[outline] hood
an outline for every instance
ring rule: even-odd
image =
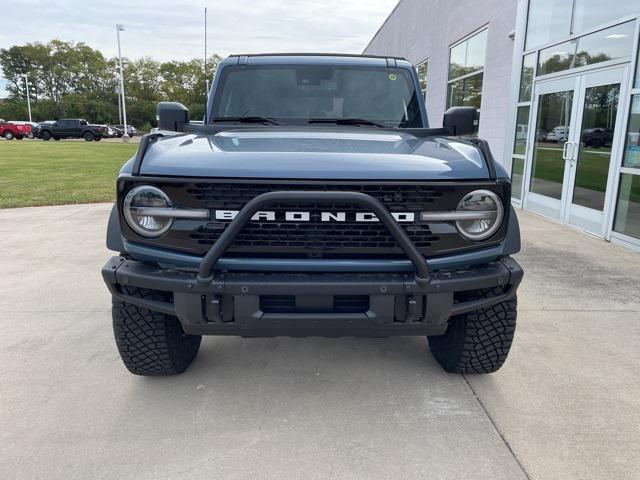
[[[213,135],[193,134],[166,135],[148,148],[140,171],[141,175],[199,177],[285,179],[404,180],[457,180],[489,178],[489,172],[482,153],[472,144],[451,138],[437,137],[418,138],[406,132],[368,129],[359,127],[331,128],[314,127],[306,128],[259,127],[228,130]],[[130,171],[131,162],[123,168],[123,172]]]

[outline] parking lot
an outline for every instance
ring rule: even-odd
[[[99,271],[110,254],[103,245],[110,204],[0,209],[0,233],[4,241],[0,267],[0,316],[4,333],[0,337],[0,478],[84,478],[359,479],[635,479],[640,478],[640,300],[640,258],[637,254],[525,213],[520,213],[524,245],[517,258],[525,268],[525,280],[519,292],[519,325],[510,358],[499,373],[483,376],[445,374],[431,357],[424,338],[361,339],[282,339],[205,338],[198,358],[184,376],[147,379],[130,375],[122,366],[112,336],[108,294]]]

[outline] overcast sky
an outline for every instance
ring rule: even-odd
[[[202,56],[204,51],[204,6],[208,7],[208,52],[226,55],[233,53],[287,52],[319,52],[360,53],[399,0],[186,0],[182,1],[160,0],[127,1],[117,0],[97,1],[43,0],[12,0],[11,8],[0,15],[0,48],[32,42],[46,42],[54,38],[71,41],[84,42],[109,57],[117,54],[115,23],[123,23],[126,29],[121,35],[123,54],[130,58],[149,56],[159,60],[192,58]],[[0,84],[0,96],[5,95],[4,85]]]

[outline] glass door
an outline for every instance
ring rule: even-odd
[[[536,114],[534,127],[531,132],[535,136],[531,141],[532,147],[528,163],[530,166],[527,184],[528,190],[524,206],[529,210],[560,221],[564,221],[564,207],[567,195],[568,175],[567,160],[572,153],[570,139],[575,136],[577,103],[579,97],[576,93],[579,89],[579,80],[573,77],[537,83],[533,107]]]
[[[564,221],[581,229],[600,236],[605,236],[605,219],[610,207],[611,200],[607,194],[613,178],[613,172],[617,150],[616,145],[620,144],[621,138],[616,126],[622,120],[618,118],[622,81],[626,76],[626,67],[587,74],[581,77],[580,97],[578,104],[579,114],[577,119],[580,129],[576,129],[575,135],[571,140],[572,154],[567,162],[569,169],[569,187]]]
[[[606,231],[606,220],[612,202],[611,195],[617,149],[621,133],[616,128],[619,122],[622,81],[626,78],[626,67],[616,67],[596,72],[541,82],[536,86],[534,104],[536,116],[530,155],[526,197],[524,208],[603,237]]]

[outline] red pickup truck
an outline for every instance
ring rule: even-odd
[[[15,138],[19,140],[23,139],[27,135],[24,131],[24,127],[7,122],[0,122],[0,136],[8,140],[12,140]]]

